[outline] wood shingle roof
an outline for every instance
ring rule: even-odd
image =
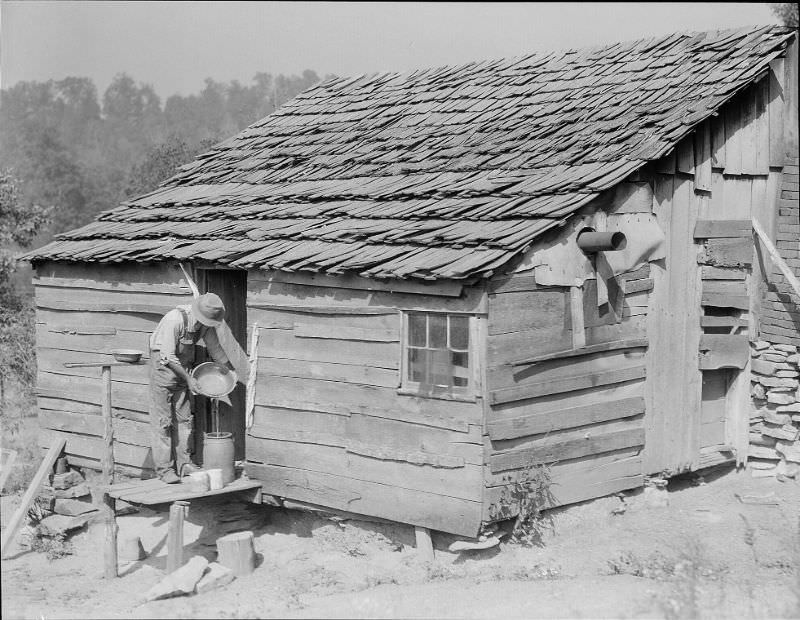
[[[309,89],[273,113],[185,166],[158,190],[101,214],[94,223],[58,236],[55,241],[25,256],[28,260],[131,261],[201,258],[239,267],[359,274],[367,277],[427,279],[485,277],[529,247],[534,239],[649,161],[663,157],[697,125],[765,71],[769,61],[782,53],[793,31],[771,26],[691,34],[683,33],[596,48],[564,51],[397,74],[391,73],[329,80]]]

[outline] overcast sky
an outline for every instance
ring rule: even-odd
[[[3,89],[21,80],[60,79],[67,76],[89,76],[102,92],[116,73],[125,72],[138,81],[152,84],[163,99],[174,93],[188,94],[201,90],[206,76],[222,81],[236,79],[248,84],[256,72],[297,73],[310,68],[321,74],[353,75],[378,71],[399,71],[549,50],[587,46],[684,30],[705,30],[777,22],[765,3],[432,3],[172,2],[46,2],[3,0],[0,4],[0,77]]]

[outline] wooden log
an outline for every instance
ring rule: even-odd
[[[167,545],[168,549],[167,562],[167,574],[172,573],[183,566],[184,526],[184,520],[188,513],[189,502],[180,500],[172,503],[170,507]]]
[[[434,551],[431,537],[429,529],[424,527],[414,526],[416,545],[418,554],[423,561],[434,561]]]
[[[217,539],[218,562],[232,571],[235,576],[239,577],[251,574],[255,569],[255,563],[256,557],[254,547],[254,536],[252,531],[246,531],[244,532],[238,532],[226,535]]]
[[[31,503],[38,493],[40,487],[52,469],[56,461],[60,457],[65,445],[65,439],[56,437],[52,442],[30,485],[23,496],[19,506],[4,530],[0,542],[0,557],[5,557],[9,545],[24,520]]]

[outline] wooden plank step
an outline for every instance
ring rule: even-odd
[[[218,490],[200,491],[193,490],[188,483],[172,484],[167,484],[157,478],[138,482],[132,485],[109,485],[104,489],[113,498],[136,504],[151,505],[225,494],[258,489],[261,485],[260,481],[239,479]]]

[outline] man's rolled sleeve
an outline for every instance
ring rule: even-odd
[[[229,363],[229,359],[220,342],[216,329],[212,328],[207,328],[203,336],[207,351],[211,356],[213,360],[221,364],[225,364]]]
[[[154,343],[154,348],[158,349],[160,353],[160,363],[165,366],[169,361],[179,365],[181,364],[176,355],[182,324],[182,317],[179,310],[175,309],[167,313],[162,320],[161,324]]]

